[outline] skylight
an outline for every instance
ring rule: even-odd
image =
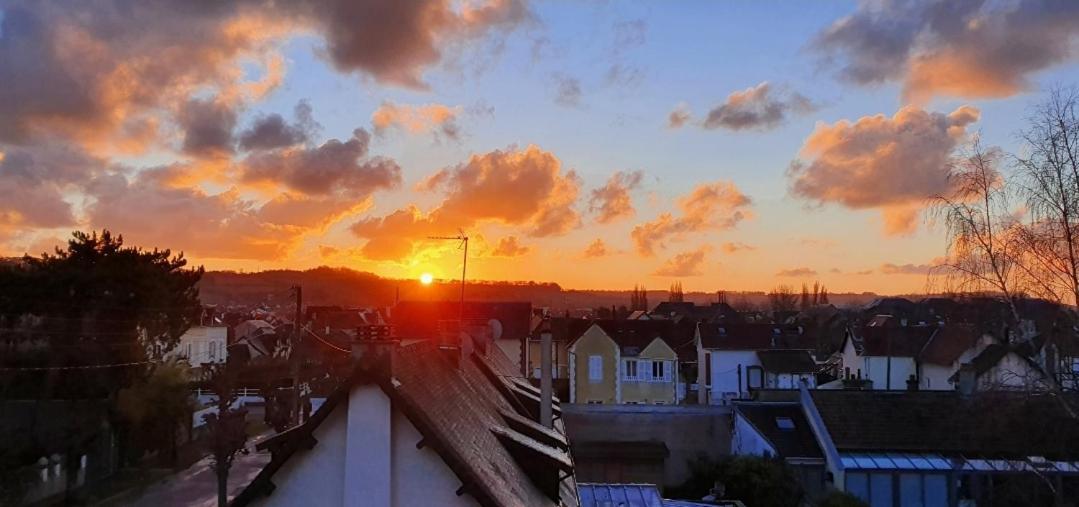
[[[779,429],[784,430],[792,430],[795,428],[793,420],[789,417],[776,417],[776,424]]]

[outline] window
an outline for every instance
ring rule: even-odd
[[[665,381],[668,380],[667,375],[666,361],[652,361],[652,381],[655,382]]]
[[[587,404],[594,404],[598,405],[603,404],[603,401],[601,400],[589,400],[588,399]]]
[[[210,342],[209,345],[209,359],[211,360],[215,360],[216,358],[217,347],[217,343],[215,342]]]
[[[602,381],[602,370],[603,360],[602,356],[596,355],[589,356],[588,369],[589,381],[594,382],[598,382]]]
[[[711,353],[707,352],[704,354],[705,364],[705,378],[704,383],[706,387],[711,387],[712,368],[711,359]]]
[[[795,426],[794,425],[793,420],[789,417],[776,417],[776,423],[777,427],[781,430],[793,430]]]
[[[635,381],[639,379],[638,374],[638,360],[629,359],[624,361],[623,375],[623,379],[629,381]]]

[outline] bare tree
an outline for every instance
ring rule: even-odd
[[[228,475],[234,459],[244,448],[247,440],[246,427],[246,409],[232,408],[237,399],[235,391],[235,378],[234,366],[226,364],[216,364],[211,366],[211,389],[216,398],[215,405],[218,411],[203,416],[209,431],[211,452],[211,466],[217,477],[218,507],[224,507],[228,505],[227,495]]]
[[[798,305],[798,297],[790,286],[784,285],[780,285],[773,288],[767,295],[769,303],[773,312],[781,312],[792,311],[796,309]]]
[[[1019,278],[1016,263],[1020,249],[1020,227],[1009,205],[1009,194],[997,166],[1002,155],[998,149],[985,149],[975,139],[968,155],[955,163],[950,174],[948,192],[937,196],[932,211],[944,224],[947,231],[948,253],[939,270],[950,289],[964,292],[1001,294],[1007,301],[1014,318],[1018,322],[1019,316],[1014,304]]]
[[[1030,292],[1052,300],[1079,305],[1079,252],[1077,224],[1079,220],[1079,119],[1076,114],[1079,93],[1073,88],[1058,88],[1051,91],[1047,100],[1035,108],[1027,129],[1021,135],[1027,152],[1015,157],[1017,187],[1027,206],[1031,221],[1022,231],[1024,254],[1022,274]]]

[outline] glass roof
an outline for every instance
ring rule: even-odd
[[[919,454],[909,453],[841,453],[840,458],[844,470],[873,470],[882,471],[901,470],[982,472],[989,473],[1038,471],[1045,473],[1064,473],[1075,474],[1079,473],[1079,462],[1070,462],[1050,461],[1040,457],[1029,457],[1025,459],[981,459],[958,457],[953,459],[932,453]]]

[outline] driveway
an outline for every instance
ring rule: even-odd
[[[217,503],[216,477],[210,467],[210,458],[206,457],[188,468],[148,486],[141,492],[134,496],[125,495],[123,499],[103,503],[102,506],[127,505],[142,507],[171,507],[175,506],[214,507]],[[259,453],[252,452],[247,455],[240,454],[236,457],[230,470],[228,482],[228,495],[230,500],[238,494],[259,472],[270,459],[269,452]]]

